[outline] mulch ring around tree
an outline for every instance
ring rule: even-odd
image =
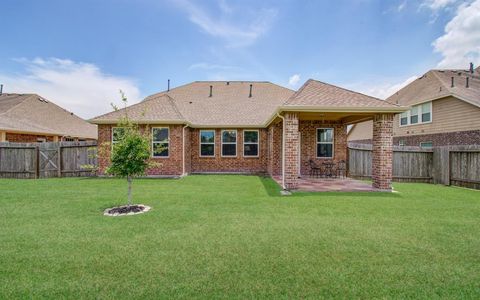
[[[107,216],[125,216],[139,214],[147,212],[152,208],[150,207],[142,204],[138,204],[136,205],[132,205],[128,206],[128,205],[118,207],[110,208],[109,208],[104,211],[104,215]]]

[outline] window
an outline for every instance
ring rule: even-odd
[[[152,156],[155,157],[168,157],[169,155],[169,128],[167,127],[153,127],[152,130]]]
[[[400,146],[405,146],[405,141],[404,140],[400,140],[398,144]]]
[[[419,124],[428,123],[432,121],[432,102],[428,102],[414,106],[408,111],[400,114],[400,126],[403,126]]]
[[[333,142],[334,138],[334,132],[333,128],[318,128],[317,131],[317,157],[320,158],[333,158],[334,150],[334,146]]]
[[[400,119],[400,125],[407,125],[408,123],[408,114],[407,112],[403,112],[402,114],[401,112]]]
[[[432,148],[433,146],[433,142],[429,141],[430,142],[422,142],[420,143],[420,147],[425,148]]]
[[[417,124],[418,122],[418,113],[419,107],[417,106],[413,106],[410,111],[410,124]]]
[[[213,157],[215,154],[215,131],[213,130],[200,130],[200,156],[203,157]]]
[[[429,102],[421,105],[421,109],[422,113],[421,118],[422,118],[421,122],[423,123],[426,122],[430,122],[431,120],[431,102]]]
[[[122,139],[125,132],[125,128],[119,127],[116,127],[112,128],[112,146],[117,143]]]
[[[244,130],[243,145],[244,149],[243,154],[246,157],[258,157],[259,155],[259,131],[257,130]]]
[[[221,140],[222,144],[222,156],[229,157],[235,157],[236,155],[237,130],[222,130],[222,136]]]

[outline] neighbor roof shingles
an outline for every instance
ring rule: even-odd
[[[449,96],[454,96],[469,103],[480,107],[480,74],[477,68],[473,74],[465,70],[430,70],[422,76],[400,90],[386,99],[391,103],[397,103],[403,105],[412,105],[424,102],[442,98]],[[466,87],[466,78],[469,77],[469,88]],[[452,76],[454,79],[454,87],[451,86]]]
[[[93,139],[97,139],[97,130],[96,126],[91,124],[51,102],[35,94],[2,94],[0,97],[0,129],[21,132],[58,135],[75,137]]]

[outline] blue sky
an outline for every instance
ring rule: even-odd
[[[296,89],[309,77],[339,85],[383,98],[414,78],[432,68],[466,68],[469,61],[480,64],[480,0],[400,0],[382,1],[378,0],[300,1],[293,0],[259,1],[214,0],[210,1],[178,0],[115,0],[51,1],[1,0],[2,16],[2,40],[0,48],[0,83],[4,83],[6,92],[35,92],[86,118],[109,111],[109,103],[119,100],[118,90],[123,89],[133,102],[166,88],[167,78],[176,86],[196,80],[265,80]]]

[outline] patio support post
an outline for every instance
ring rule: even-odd
[[[292,189],[296,189],[298,186],[298,158],[299,126],[298,115],[295,113],[286,113],[284,116],[284,130],[283,135],[285,148],[284,151],[284,163],[285,169],[283,173],[284,177],[285,188],[289,190]]]
[[[373,123],[372,159],[372,178],[373,182],[372,186],[377,189],[391,191],[392,172],[393,150],[393,124],[394,114],[378,114],[374,116]]]

